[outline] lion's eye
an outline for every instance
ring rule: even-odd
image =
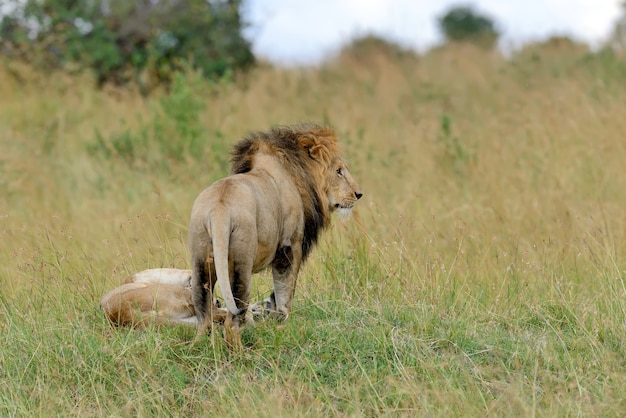
[[[337,171],[338,176],[341,176],[339,177],[343,176],[342,168],[338,168]]]

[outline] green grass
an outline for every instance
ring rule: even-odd
[[[67,78],[61,74],[42,76],[20,69],[28,84],[21,84],[0,70],[0,246],[0,416],[174,416],[214,414],[273,416],[573,416],[617,416],[626,411],[626,332],[626,204],[624,88],[621,57],[577,51],[529,51],[509,59],[463,46],[435,51],[418,59],[346,52],[320,69],[290,70],[260,68],[234,84],[208,85],[191,74],[180,76],[175,92],[145,100],[131,92],[93,89],[89,77]],[[115,329],[107,323],[98,306],[99,297],[133,272],[154,267],[187,267],[186,230],[192,202],[202,189],[227,173],[228,148],[248,131],[307,120],[327,121],[337,128],[352,171],[366,195],[349,221],[335,219],[300,275],[292,316],[284,324],[267,320],[243,331],[244,352],[228,352],[220,331],[196,340],[193,328],[151,327],[145,330]],[[253,298],[262,299],[270,293],[271,281],[267,273],[254,281]]]
[[[255,411],[262,416],[281,414],[345,415],[413,414],[480,415],[487,413],[510,415],[557,414],[567,411],[588,414],[617,414],[625,405],[621,397],[624,339],[617,322],[624,322],[623,306],[616,306],[610,289],[587,296],[581,304],[558,288],[546,291],[546,296],[533,304],[520,285],[512,285],[501,302],[482,300],[480,286],[449,284],[443,289],[430,289],[397,303],[384,290],[356,281],[349,285],[328,275],[319,279],[325,283],[302,283],[296,310],[287,323],[261,322],[243,332],[245,351],[239,354],[228,353],[219,332],[194,342],[194,330],[183,328],[113,329],[106,323],[90,296],[99,294],[78,284],[74,276],[59,274],[56,281],[44,278],[11,300],[2,296],[2,383],[7,389],[0,394],[3,415],[168,415],[199,414],[208,408],[218,413]],[[608,286],[611,280],[604,278],[597,286]],[[327,292],[311,292],[321,285]]]

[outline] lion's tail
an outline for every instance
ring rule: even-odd
[[[224,210],[219,214],[215,214],[211,218],[210,225],[213,247],[214,262],[217,276],[217,282],[219,286],[227,308],[231,314],[236,315],[242,313],[245,309],[239,309],[236,304],[230,283],[230,277],[228,269],[229,265],[228,260],[228,253],[230,240],[231,226],[230,216]]]

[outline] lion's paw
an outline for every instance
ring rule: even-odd
[[[248,310],[249,313],[251,313],[253,317],[257,317],[264,316],[268,314],[269,314],[270,310],[268,310],[264,302],[256,302],[256,303],[249,305]]]

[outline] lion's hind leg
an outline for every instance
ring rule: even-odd
[[[243,344],[241,338],[241,332],[240,321],[243,315],[234,315],[228,311],[226,317],[224,324],[224,339],[227,346],[231,351],[243,351]]]
[[[211,258],[206,259],[202,258],[194,260],[192,272],[192,297],[198,321],[198,335],[203,335],[210,331],[213,326],[213,322],[225,322],[225,311],[217,306],[214,301],[214,289],[217,278],[214,265]]]
[[[210,332],[213,328],[215,323],[222,324],[226,322],[227,316],[227,310],[218,306],[212,299],[207,298],[207,307],[205,316],[204,320],[202,324],[199,323],[198,335],[204,335]]]

